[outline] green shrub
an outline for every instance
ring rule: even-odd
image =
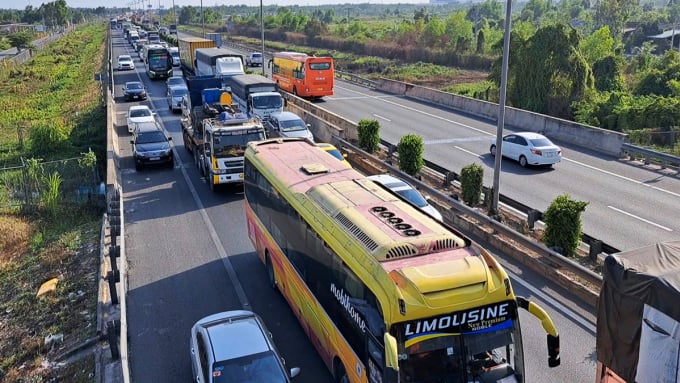
[[[470,206],[475,206],[480,202],[483,185],[483,177],[484,171],[483,167],[475,163],[473,163],[463,168],[461,172],[461,180],[462,198],[465,203]]]
[[[422,137],[414,134],[407,134],[401,138],[397,148],[399,156],[399,166],[401,170],[412,176],[416,175],[424,166],[423,156],[424,146]]]
[[[58,123],[55,123],[51,125],[41,124],[32,128],[30,132],[31,147],[34,153],[39,154],[48,153],[52,153],[68,146],[68,134],[66,129]]]
[[[552,202],[543,216],[543,220],[546,225],[543,241],[548,246],[554,248],[566,256],[574,256],[582,234],[582,221],[581,214],[585,209],[589,202],[571,200],[573,199],[566,193],[556,198]]]
[[[380,136],[379,132],[380,128],[379,122],[376,120],[363,119],[359,121],[357,129],[358,129],[359,146],[369,153],[373,153],[377,151],[379,147],[380,143]]]

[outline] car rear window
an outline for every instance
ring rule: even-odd
[[[140,117],[151,116],[151,114],[150,110],[146,109],[138,109],[136,110],[132,110],[130,113],[130,117]]]
[[[552,146],[552,144],[548,139],[542,138],[537,138],[539,139],[534,139],[530,140],[531,142],[534,147],[543,147]]]

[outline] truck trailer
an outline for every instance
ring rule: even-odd
[[[213,192],[217,185],[243,182],[244,151],[248,142],[262,140],[266,138],[264,127],[259,119],[253,118],[239,112],[237,106],[233,104],[231,94],[227,89],[221,88],[221,79],[214,76],[187,77],[188,95],[182,100],[182,114],[181,123],[185,148],[193,153],[195,164]]]
[[[180,54],[180,60],[181,68],[185,76],[186,77],[195,75],[194,68],[195,50],[201,48],[211,48],[215,47],[215,41],[198,37],[189,36],[187,37],[181,37],[177,39],[177,42]]]
[[[652,245],[607,256],[603,266],[603,282],[598,303],[596,344],[597,362],[596,383],[671,382],[680,382],[680,286],[680,240]]]

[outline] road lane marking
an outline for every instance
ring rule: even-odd
[[[491,134],[484,131],[462,123],[413,108],[394,102],[385,99],[377,96],[372,96],[352,89],[341,87],[337,87],[347,91],[364,95],[365,98],[381,99],[382,101],[399,107],[408,110],[418,113],[443,121],[447,122],[482,133],[491,137],[495,137],[495,133]],[[590,169],[596,171],[616,177],[645,187],[648,187],[673,196],[680,197],[680,193],[676,193],[671,191],[647,184],[645,182],[639,181],[614,173],[574,160],[567,158],[563,156],[562,159],[582,166]]]
[[[609,208],[620,213],[639,220],[654,226],[660,228],[669,232],[672,232],[673,230],[669,228],[651,221],[638,216],[620,209],[616,208],[612,206],[606,206]]]
[[[350,89],[341,87],[337,88],[352,92],[363,95],[364,98],[369,98],[382,100],[383,102],[391,104],[400,108],[422,114],[436,119],[461,126],[481,133],[487,135],[491,136],[495,136],[480,129],[449,119],[426,112],[395,102],[390,101],[383,97],[378,96],[374,96]]]
[[[215,229],[205,209],[189,176],[187,171],[183,165],[179,167],[205,224],[215,247],[231,282],[234,288],[241,305],[244,310],[251,310],[250,305],[245,292],[239,280],[234,268],[226,251],[221,242],[220,238]]]
[[[482,155],[477,154],[473,152],[462,148],[458,146],[455,146],[453,147],[461,151],[472,155],[481,159]]]
[[[505,270],[515,283],[517,282],[532,293],[568,317],[579,324],[584,328],[594,334],[596,333],[596,327],[589,321],[550,297],[549,296],[522,279],[517,275],[505,268]]]
[[[385,117],[375,114],[372,115],[376,117],[377,118],[382,119],[388,122],[392,122],[391,120]]]
[[[440,139],[430,140],[426,140],[424,141],[424,145],[444,144],[462,142],[473,142],[486,141],[490,140],[486,137],[467,137],[463,138]]]
[[[676,197],[680,197],[680,193],[676,193],[671,191],[654,186],[648,184],[642,181],[638,181],[625,176],[621,175],[608,171],[574,160],[563,157],[562,159],[588,168],[602,173],[616,177],[623,180],[659,191],[669,194]]]

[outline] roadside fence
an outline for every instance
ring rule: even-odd
[[[95,164],[91,164],[86,157],[80,157],[44,162],[34,159],[22,159],[22,166],[0,168],[0,210],[18,208],[25,210],[34,210],[39,207],[52,208],[62,205],[71,204],[103,204],[105,188],[100,178]]]

